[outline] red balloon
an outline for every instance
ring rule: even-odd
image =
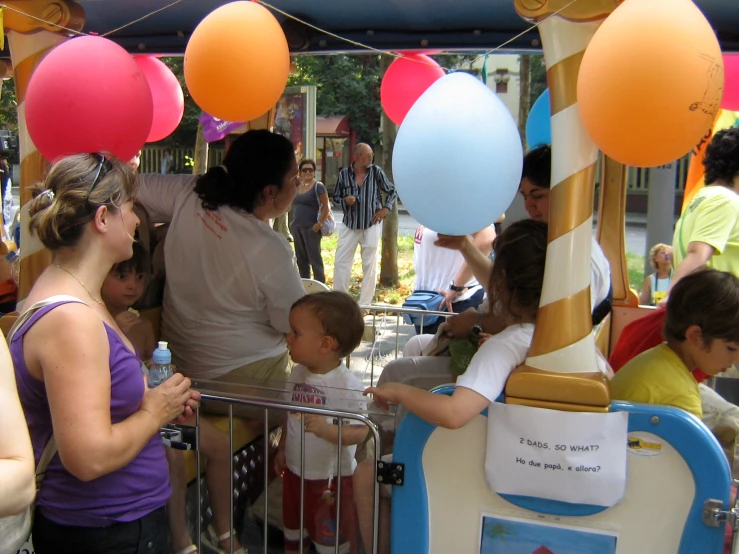
[[[723,98],[721,107],[726,110],[739,111],[739,54],[723,54],[725,78]]]
[[[388,68],[382,80],[380,93],[382,106],[385,112],[394,123],[400,125],[408,112],[416,101],[433,83],[445,75],[444,70],[432,59],[425,55],[419,54],[405,54],[393,61]]]
[[[25,109],[28,131],[39,152],[48,160],[52,162],[63,156],[76,153],[103,151],[109,152],[122,160],[130,160],[143,146],[151,128],[153,113],[152,94],[145,76],[135,61],[124,49],[108,39],[92,36],[83,36],[66,41],[51,51],[37,67],[30,81],[25,102]]]
[[[134,59],[144,74],[150,87],[153,103],[153,119],[147,142],[155,142],[163,139],[175,131],[181,120],[184,112],[184,94],[177,78],[167,65],[155,57],[149,56],[135,56]]]

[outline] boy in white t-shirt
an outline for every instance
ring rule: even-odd
[[[364,331],[364,322],[358,305],[352,298],[341,292],[332,291],[306,295],[293,304],[289,318],[291,331],[286,338],[291,358],[296,363],[287,384],[293,400],[339,410],[366,409],[366,403],[362,395],[363,385],[348,369],[341,360],[359,345]],[[304,519],[304,546],[307,551],[312,540],[319,554],[334,552],[337,534],[341,553],[355,552],[357,547],[352,478],[356,465],[355,457],[356,445],[364,440],[368,431],[367,426],[346,421],[342,424],[341,473],[341,510],[338,534],[336,529],[337,455],[339,428],[332,417],[302,413],[305,428]],[[287,413],[275,463],[276,473],[284,476],[283,515],[286,553],[298,552],[300,547],[301,413]]]

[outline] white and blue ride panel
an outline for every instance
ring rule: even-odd
[[[400,425],[395,440],[393,461],[405,464],[405,485],[392,488],[392,554],[479,554],[481,550],[483,515],[618,536],[615,549],[616,554],[721,554],[725,527],[709,527],[702,522],[703,503],[710,499],[721,500],[724,510],[729,509],[730,469],[724,453],[712,433],[695,417],[681,410],[668,407],[613,402],[610,410],[629,412],[628,435],[632,443],[627,458],[627,483],[623,500],[614,507],[572,504],[539,498],[496,494],[487,485],[484,466],[487,437],[487,409],[463,428],[453,431],[437,427],[409,414]],[[454,388],[446,388],[437,392],[450,394]]]

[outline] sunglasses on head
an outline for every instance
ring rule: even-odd
[[[97,185],[107,174],[107,173],[112,167],[110,163],[105,156],[101,153],[98,152],[89,154],[99,160],[97,165],[95,177],[88,191],[86,198],[86,202],[88,202],[91,194]]]

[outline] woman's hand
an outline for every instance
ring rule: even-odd
[[[451,313],[455,312],[454,311],[452,305],[455,300],[461,293],[449,289],[447,290],[438,290],[437,292],[445,297],[440,306],[440,311],[446,310]]]
[[[316,222],[312,227],[313,232],[318,233],[320,233],[322,228],[322,226],[320,222]]]
[[[462,251],[466,244],[466,243],[471,242],[467,235],[463,236],[455,236],[440,234],[438,234],[438,239],[433,243],[437,246],[454,250]]]
[[[447,336],[454,338],[464,338],[470,335],[474,326],[478,320],[478,313],[472,309],[466,311],[454,316],[450,317],[446,320],[444,330]]]
[[[351,206],[355,204],[356,203],[356,199],[353,195],[349,195],[344,198],[346,205]]]
[[[200,396],[198,392],[190,389],[191,385],[190,379],[185,377],[181,374],[176,373],[155,388],[149,389],[146,382],[147,389],[142,400],[140,409],[149,412],[154,418],[158,420],[161,427],[181,416],[186,417],[191,416]]]

